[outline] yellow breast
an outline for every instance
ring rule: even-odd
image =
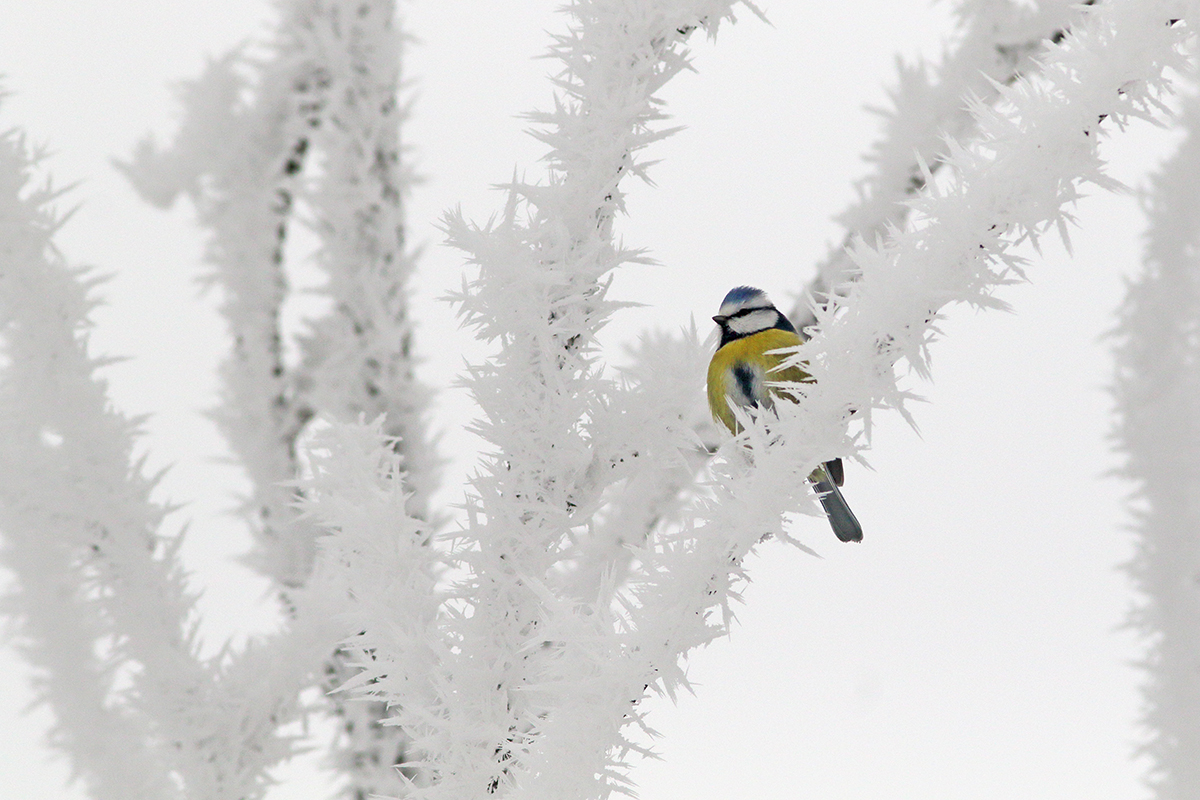
[[[799,345],[802,341],[797,334],[779,329],[769,329],[733,341],[720,348],[714,355],[709,365],[707,384],[709,405],[715,420],[721,421],[731,432],[738,433],[737,424],[730,407],[731,403],[741,406],[770,406],[772,397],[778,395],[778,391],[765,386],[768,381],[804,382],[810,379],[809,375],[797,367],[774,371],[786,357],[781,354],[768,354],[768,351]]]

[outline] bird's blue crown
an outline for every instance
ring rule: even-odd
[[[765,293],[761,290],[757,288],[749,286],[738,286],[729,291],[722,302],[721,306],[732,305],[740,305],[751,299],[765,298]]]

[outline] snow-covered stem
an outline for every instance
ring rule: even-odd
[[[850,408],[868,430],[873,408],[903,408],[905,396],[897,387],[893,367],[903,359],[917,372],[925,373],[927,347],[936,334],[935,322],[940,309],[951,303],[968,303],[982,308],[1006,306],[992,295],[996,287],[1022,279],[1021,260],[1010,253],[1013,245],[1055,230],[1065,239],[1073,218],[1067,208],[1079,198],[1079,187],[1086,182],[1104,189],[1122,188],[1104,174],[1098,143],[1110,132],[1138,119],[1157,124],[1166,111],[1161,99],[1172,90],[1167,71],[1187,65],[1180,46],[1188,34],[1184,2],[1117,0],[1088,8],[1082,24],[1048,50],[1039,74],[1002,88],[998,106],[972,101],[978,135],[970,142],[947,141],[950,179],[930,187],[911,204],[914,218],[909,230],[875,246],[859,239],[850,250],[859,275],[843,300],[815,310],[819,325],[793,359],[806,362],[817,383],[804,389],[804,410],[820,408],[829,400],[828,413],[843,426]]]
[[[1163,109],[1160,98],[1170,89],[1167,73],[1187,64],[1180,47],[1189,32],[1182,20],[1197,21],[1195,4],[1116,0],[1091,8],[1073,32],[1048,50],[1040,74],[1002,89],[999,105],[973,104],[979,137],[949,146],[949,181],[930,184],[914,204],[912,228],[875,247],[859,240],[851,252],[861,274],[841,301],[817,312],[813,335],[792,358],[815,378],[815,383],[789,387],[801,402],[777,404],[778,418],[768,413],[746,421],[747,432],[725,446],[714,464],[713,498],[700,498],[695,515],[676,533],[656,538],[634,557],[644,565],[644,579],[633,579],[625,604],[626,635],[620,651],[631,661],[627,688],[658,679],[667,691],[685,679],[675,666],[688,647],[701,644],[723,631],[745,556],[766,535],[784,536],[785,515],[811,508],[811,501],[799,495],[808,471],[829,457],[852,457],[868,438],[849,434],[851,422],[868,434],[875,409],[905,410],[906,393],[897,385],[896,368],[902,359],[917,373],[927,370],[927,348],[935,337],[939,311],[951,302],[1002,308],[993,290],[1021,277],[1021,263],[1010,251],[1015,244],[1054,229],[1064,234],[1082,182],[1112,189],[1098,154],[1100,133],[1124,128],[1134,119],[1154,120]]]
[[[554,54],[564,64],[556,113],[531,115],[540,128],[537,135],[552,146],[548,185],[514,184],[503,218],[482,230],[455,216],[446,220],[452,242],[469,253],[479,271],[460,296],[464,318],[499,348],[496,358],[471,370],[468,382],[486,417],[477,428],[497,453],[485,460],[468,502],[469,524],[457,539],[452,562],[465,576],[440,603],[437,621],[438,660],[427,684],[395,665],[407,655],[387,640],[374,641],[362,660],[364,688],[397,704],[399,719],[427,755],[422,766],[428,783],[414,789],[419,797],[481,798],[493,795],[571,798],[605,795],[621,784],[622,744],[615,730],[596,725],[593,705],[629,707],[645,687],[619,701],[605,681],[593,682],[561,667],[575,649],[597,646],[614,656],[599,614],[563,637],[545,638],[547,588],[571,557],[570,543],[584,532],[608,488],[638,456],[630,438],[609,436],[604,423],[613,385],[599,374],[594,337],[617,305],[605,298],[607,273],[638,256],[613,244],[612,217],[623,206],[619,182],[625,174],[641,174],[640,150],[666,133],[652,128],[662,117],[652,95],[687,64],[681,41],[698,26],[714,31],[733,3],[709,0],[702,2],[578,2],[567,9],[576,21],[570,33],[555,39]],[[365,629],[376,634],[404,628],[407,613],[390,610]],[[554,610],[551,619],[577,618]]]
[[[1119,418],[1115,439],[1126,460],[1121,473],[1135,484],[1130,506],[1136,549],[1127,569],[1141,595],[1130,621],[1149,645],[1145,668],[1143,721],[1149,736],[1144,749],[1152,761],[1148,782],[1159,800],[1180,800],[1200,796],[1200,460],[1200,226],[1200,96],[1188,97],[1178,120],[1187,134],[1174,156],[1153,176],[1147,207],[1149,222],[1142,275],[1130,283],[1117,326],[1115,397]]]
[[[766,536],[785,538],[784,515],[815,509],[804,480],[813,467],[832,456],[853,456],[864,439],[849,432],[851,417],[868,429],[875,408],[905,409],[894,371],[902,358],[921,371],[939,309],[954,301],[1000,307],[991,292],[1021,275],[1011,245],[1066,224],[1081,181],[1109,187],[1096,151],[1101,131],[1153,116],[1166,85],[1163,69],[1181,64],[1180,3],[1115,1],[1091,10],[1074,32],[1049,49],[1041,75],[1002,90],[998,108],[975,102],[977,140],[948,146],[951,181],[930,186],[914,206],[915,225],[877,249],[859,242],[852,253],[862,273],[839,306],[820,309],[814,337],[795,354],[818,381],[798,388],[803,404],[781,404],[779,415],[746,420],[746,433],[723,447],[705,491],[634,550],[632,560],[615,548],[609,564],[631,571],[627,584],[616,586],[612,570],[594,566],[598,589],[585,591],[569,575],[591,550],[585,545],[623,484],[639,470],[671,470],[697,445],[678,397],[662,387],[699,388],[705,354],[698,344],[625,387],[602,377],[592,341],[615,306],[604,298],[606,274],[638,255],[615,247],[610,233],[621,174],[638,171],[637,151],[658,135],[646,126],[660,118],[651,93],[684,64],[677,43],[695,24],[725,17],[729,6],[594,1],[570,5],[576,24],[555,48],[565,64],[558,113],[536,117],[552,150],[548,185],[513,185],[505,214],[482,230],[454,216],[447,220],[451,241],[468,252],[479,273],[459,295],[464,315],[499,352],[467,377],[485,416],[477,430],[494,448],[472,485],[467,524],[445,557],[459,579],[433,609],[420,590],[407,595],[429,627],[425,639],[413,632],[405,608],[382,608],[364,629],[372,639],[362,650],[360,688],[397,705],[397,719],[423,751],[425,783],[411,788],[417,798],[604,797],[626,787],[627,757],[639,749],[630,727],[644,724],[637,707],[648,686],[672,694],[687,683],[680,662],[691,650],[723,634],[743,580],[742,559]],[[412,520],[374,534],[380,551],[424,536]],[[336,529],[329,549],[345,552],[349,516],[360,501],[321,518]],[[401,504],[358,484],[318,494],[328,504],[341,492]]]
[[[679,524],[682,512],[702,489],[698,483],[717,439],[701,382],[707,366],[695,328],[676,336],[661,331],[646,335],[630,353],[630,365],[622,371],[623,386],[616,387],[598,426],[610,437],[636,442],[641,438],[638,431],[675,429],[696,432],[694,443],[679,449],[673,441],[665,448],[653,437],[646,437],[627,463],[619,462],[621,479],[607,488],[600,510],[586,535],[576,536],[569,568],[564,571],[560,587],[565,595],[600,604],[611,601],[612,594],[627,583],[636,554],[655,531],[670,528]]]
[[[152,482],[143,478],[129,458],[138,425],[108,408],[104,384],[93,375],[101,364],[86,353],[87,316],[95,304],[92,281],[66,266],[51,244],[57,222],[48,206],[54,195],[49,189],[31,190],[30,166],[22,139],[13,130],[0,137],[0,235],[5,259],[0,272],[0,470],[0,530],[4,538],[0,556],[17,579],[17,588],[4,602],[16,622],[21,648],[37,672],[38,701],[48,704],[56,719],[50,743],[72,758],[73,772],[96,798],[166,798],[174,796],[162,755],[146,747],[150,721],[127,707],[112,705],[111,698],[122,654],[97,652],[100,642],[115,647],[112,599],[106,596],[114,578],[133,579],[140,589],[159,581],[163,596],[150,612],[175,610],[169,635],[177,641],[191,604],[171,567],[171,544],[154,536],[164,511],[147,501]],[[152,629],[163,617],[146,621]]]
[[[0,273],[0,338],[3,342],[0,399],[0,526],[4,536],[2,558],[18,579],[18,589],[6,604],[19,623],[25,652],[40,674],[40,699],[50,705],[56,720],[51,741],[69,756],[75,771],[96,798],[247,798],[260,796],[267,783],[267,770],[292,754],[292,744],[276,730],[297,715],[297,697],[339,635],[320,617],[280,638],[267,659],[256,646],[236,657],[212,661],[199,658],[194,603],[176,553],[183,537],[161,534],[166,509],[149,499],[156,480],[143,476],[142,463],[132,458],[139,425],[112,409],[97,370],[106,363],[86,352],[96,281],[64,264],[50,238],[57,224],[48,208],[49,191],[30,191],[22,143],[14,133],[0,139],[0,237],[6,257]],[[271,693],[262,692],[262,680],[274,685]]]
[[[330,299],[331,313],[312,323],[310,332],[301,340],[305,360],[297,372],[298,388],[309,407],[324,415],[349,422],[386,415],[383,431],[396,442],[412,497],[412,512],[419,517],[428,515],[428,497],[436,482],[438,469],[424,422],[430,392],[414,378],[413,332],[408,310],[407,284],[415,265],[415,255],[406,247],[404,201],[415,180],[399,136],[409,108],[400,102],[403,37],[393,0],[333,0],[312,16],[311,50],[327,70],[328,98],[322,109],[322,123],[313,138],[322,161],[322,175],[304,188],[321,246],[316,259],[329,280],[322,292]]]
[[[416,262],[405,241],[404,201],[414,178],[402,152],[400,130],[408,109],[400,103],[403,40],[394,0],[334,0],[310,5],[306,45],[310,58],[323,66],[326,98],[313,142],[322,167],[320,176],[306,184],[304,192],[321,245],[316,260],[328,279],[324,290],[332,311],[313,322],[300,343],[304,356],[293,381],[304,405],[335,421],[379,420],[398,457],[397,469],[405,474],[409,513],[419,519],[429,519],[428,498],[435,485],[438,471],[424,420],[429,392],[414,378],[413,330],[409,319],[407,283]],[[347,694],[336,693],[329,700],[342,732],[332,754],[332,764],[348,777],[346,796],[353,798],[400,794],[405,787],[396,767],[407,759],[408,742],[400,729],[380,724],[389,715],[383,702],[347,701]],[[337,689],[355,673],[340,653],[329,663],[326,689]]]
[[[344,596],[350,600],[341,619],[344,628],[354,632],[344,643],[337,679],[350,678],[336,687],[343,721],[364,723],[376,732],[387,711],[385,701],[397,701],[396,693],[382,694],[369,682],[382,672],[407,686],[401,706],[392,713],[412,713],[404,728],[387,727],[371,750],[369,737],[349,735],[350,746],[342,748],[342,759],[382,754],[390,744],[395,755],[404,755],[405,775],[394,769],[395,760],[342,765],[352,779],[347,791],[362,794],[373,785],[376,791],[407,795],[406,779],[426,777],[409,752],[395,753],[398,744],[434,751],[439,731],[436,682],[442,675],[439,662],[449,657],[441,631],[445,590],[436,580],[448,562],[444,551],[432,545],[431,522],[412,515],[411,493],[404,484],[403,460],[394,441],[385,435],[382,416],[369,424],[334,422],[308,444],[313,474],[303,482],[303,506],[315,521],[334,534],[319,541],[321,554],[313,580],[324,596]],[[367,698],[351,696],[356,687]]]
[[[252,88],[244,74],[247,60],[239,50],[211,63],[201,78],[182,87],[186,114],[173,146],[160,152],[150,139],[140,145],[131,164],[119,164],[146,200],[167,207],[182,192],[194,201],[200,224],[211,232],[205,257],[212,270],[205,280],[221,289],[221,311],[228,326],[233,348],[221,367],[222,401],[214,415],[232,450],[247,472],[253,487],[243,509],[259,543],[251,560],[267,575],[287,587],[302,586],[312,565],[314,532],[295,522],[293,492],[279,484],[296,475],[295,442],[313,411],[297,403],[284,361],[280,314],[288,290],[284,262],[288,233],[295,223],[296,199],[327,89],[327,74],[307,56],[308,1],[281,4],[281,21],[268,58],[258,62],[258,76]]]
[[[224,366],[225,396],[218,417],[234,452],[246,467],[254,487],[247,514],[260,537],[257,559],[265,572],[287,588],[289,601],[308,578],[313,554],[313,527],[294,513],[297,438],[314,415],[350,422],[385,415],[385,429],[402,460],[410,490],[410,512],[428,517],[428,497],[437,479],[437,465],[424,425],[429,393],[415,379],[407,284],[415,260],[405,243],[403,202],[414,179],[401,152],[400,127],[408,109],[400,103],[402,36],[394,0],[293,0],[280,4],[280,21],[267,59],[251,63],[238,51],[218,61],[183,94],[188,114],[172,149],[160,154],[145,144],[128,172],[146,196],[165,204],[182,190],[192,195],[202,224],[213,232],[208,256],[226,299],[223,309],[234,338],[234,351]],[[330,699],[342,731],[332,761],[348,775],[347,794],[353,798],[401,791],[394,767],[407,747],[399,729],[382,729],[383,704],[346,703],[337,694]],[[299,222],[310,223],[318,238],[317,264],[328,278],[323,292],[331,309],[299,338],[301,361],[294,367],[284,362],[280,309],[287,296],[284,256],[288,231]],[[334,655],[327,668],[327,689],[342,683],[349,675],[342,656]],[[302,206],[313,218],[298,219]]]
[[[818,266],[816,274],[801,293],[788,317],[802,330],[816,323],[808,298],[824,301],[831,290],[838,292],[854,277],[855,267],[848,250],[858,238],[874,244],[905,226],[913,200],[926,186],[926,170],[935,175],[944,164],[946,136],[960,141],[974,136],[975,118],[967,99],[993,105],[1000,97],[1000,88],[1038,70],[1046,45],[1060,40],[1080,18],[1081,7],[1093,4],[1096,0],[1044,0],[1036,5],[1006,0],[961,0],[956,10],[959,31],[954,46],[937,65],[899,63],[897,84],[891,93],[892,109],[877,111],[886,121],[884,132],[867,157],[876,170],[857,184],[859,199],[835,218],[846,231],[845,237]]]
[[[859,200],[837,217],[847,232],[846,237],[818,266],[816,274],[800,294],[789,316],[802,330],[817,323],[809,298],[824,302],[831,286],[838,291],[856,276],[849,248],[858,237],[873,243],[904,227],[912,208],[910,201],[926,186],[922,160],[931,174],[937,174],[943,165],[946,136],[964,140],[973,136],[976,120],[967,99],[993,105],[1000,97],[999,88],[1040,70],[1040,59],[1047,44],[1062,39],[1081,14],[1077,0],[1048,0],[1036,6],[1004,0],[962,0],[955,11],[959,21],[953,44],[937,65],[899,63],[898,85],[891,94],[892,109],[878,111],[886,120],[885,132],[866,159],[875,165],[875,172],[858,183]],[[662,520],[661,510],[683,503],[682,494],[693,491],[705,458],[698,452],[685,469],[644,470],[635,492],[623,492],[614,498],[618,513],[608,513],[589,540],[594,550],[607,553],[644,539]],[[706,450],[715,446],[716,434],[700,396],[681,397],[680,413],[705,441]],[[635,358],[635,371],[646,374],[651,364],[661,364],[657,351],[687,347],[687,342],[662,340],[654,350],[642,349]],[[590,586],[598,573],[582,566],[575,571],[575,578]]]

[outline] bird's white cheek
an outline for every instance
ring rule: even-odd
[[[731,330],[740,335],[744,335],[772,328],[778,321],[778,313],[769,309],[765,309],[747,314],[741,317],[734,317],[728,323]]]

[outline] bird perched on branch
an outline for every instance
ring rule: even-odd
[[[813,379],[797,366],[777,370],[786,356],[768,352],[801,344],[802,339],[790,321],[771,302],[765,292],[752,287],[740,286],[733,289],[726,295],[714,320],[721,329],[720,344],[710,363],[707,380],[708,401],[713,416],[735,434],[740,430],[731,407],[771,408],[775,396],[794,401],[792,397],[766,385],[768,381],[804,383]],[[862,528],[838,488],[843,482],[843,467],[840,459],[834,459],[819,467],[809,476],[834,532],[842,542],[862,541]]]

